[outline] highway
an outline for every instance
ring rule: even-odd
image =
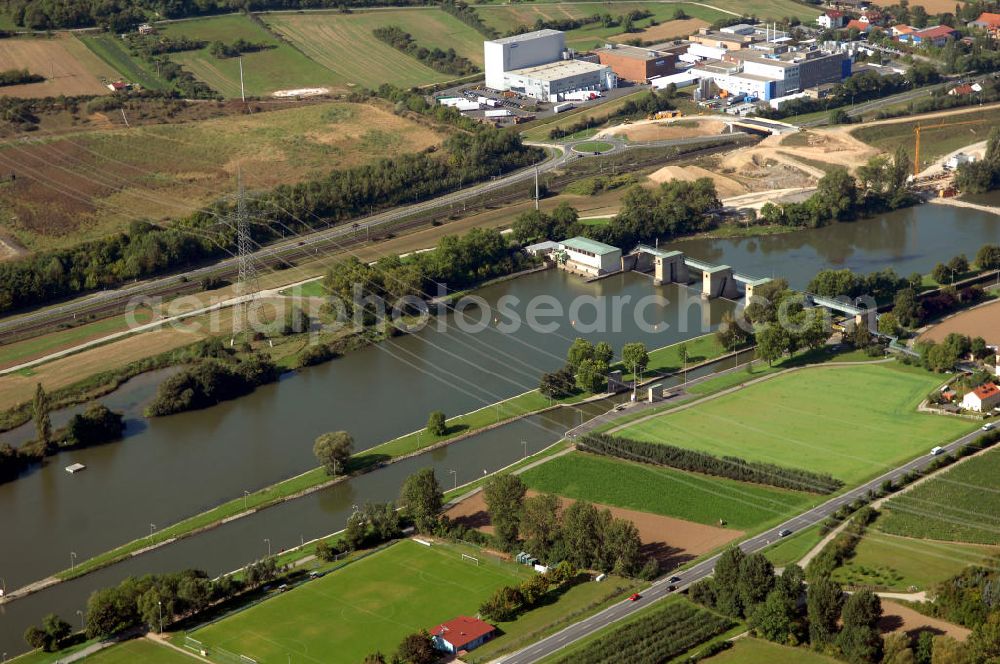
[[[568,627],[526,648],[498,660],[504,664],[528,664],[539,661],[565,647],[570,645],[611,624],[631,616],[654,603],[670,595],[669,584],[665,577],[640,593],[642,598],[635,602],[625,600]],[[796,532],[825,520],[843,505],[865,496],[870,491],[877,491],[885,480],[890,479],[896,482],[909,471],[924,471],[934,458],[928,454],[917,458],[845,493],[839,495],[762,533],[741,542],[739,547],[748,553],[758,552],[780,539],[779,533],[786,529]],[[674,592],[686,589],[690,585],[711,575],[720,553],[676,574],[682,578]],[[977,430],[942,447],[950,453],[983,435],[983,431]]]
[[[7,343],[28,332],[38,332],[45,328],[63,323],[71,324],[79,317],[89,316],[102,317],[121,312],[129,301],[140,297],[171,296],[201,291],[200,282],[206,276],[232,278],[238,273],[238,261],[234,255],[203,266],[139,282],[117,289],[94,293],[60,304],[0,320],[0,343]],[[272,243],[254,252],[253,259],[261,266],[287,265],[293,261],[321,256],[321,249],[340,249],[362,242],[368,232],[411,216],[466,202],[513,185],[530,181],[535,177],[536,165],[423,202],[395,208],[373,215]],[[741,139],[742,133],[693,137],[636,145],[620,144],[615,147],[614,153],[645,147],[677,147],[693,145],[718,145]],[[573,160],[592,156],[573,152],[566,146],[547,145],[543,146],[560,151],[537,165],[537,172],[544,173],[560,168]]]

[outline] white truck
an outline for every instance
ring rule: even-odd
[[[563,103],[557,104],[553,106],[553,113],[557,114],[561,112],[567,111],[575,108],[575,104],[566,102],[567,103]]]
[[[487,118],[495,118],[508,117],[513,114],[511,110],[505,109],[489,109],[484,112],[484,116]]]
[[[587,101],[599,98],[601,96],[599,91],[575,91],[562,94],[565,101]]]

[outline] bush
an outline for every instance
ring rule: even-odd
[[[271,360],[255,355],[235,365],[214,360],[202,360],[166,380],[159,388],[156,396],[146,409],[146,415],[150,417],[161,416],[208,407],[224,401],[248,394],[261,385],[276,381],[278,377],[278,370]]]
[[[298,356],[297,361],[299,367],[307,367],[317,365],[334,359],[339,355],[327,344],[317,344],[309,346],[301,351]]]
[[[125,427],[122,415],[113,412],[104,405],[95,403],[90,405],[83,413],[74,415],[67,426],[65,444],[76,447],[84,447],[116,440],[121,437]]]

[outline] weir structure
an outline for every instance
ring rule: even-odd
[[[675,250],[669,251],[641,244],[635,247],[630,253],[622,258],[623,270],[632,270],[653,273],[655,284],[673,283],[690,284],[701,279],[701,296],[706,299],[723,298],[736,300],[744,296],[751,298],[755,287],[771,281],[771,278],[757,278],[735,272],[731,266],[713,264],[686,256],[683,252]]]

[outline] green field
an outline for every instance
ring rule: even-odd
[[[113,646],[84,659],[89,664],[132,664],[140,662],[144,664],[190,664],[195,661],[193,658],[174,650],[168,646],[154,643],[146,639],[140,638]]]
[[[150,90],[170,90],[171,84],[160,77],[143,62],[133,57],[120,39],[112,34],[97,34],[95,35],[82,35],[78,37],[90,50],[120,73],[127,80]]]
[[[613,149],[614,145],[608,142],[591,140],[578,143],[572,146],[575,151],[582,152],[600,153],[609,151]]]
[[[742,530],[751,530],[804,510],[820,498],[809,494],[763,487],[721,478],[703,476],[670,469],[575,452],[551,460],[523,473],[521,477],[529,487],[541,492],[549,492],[575,499],[678,518],[708,525],[717,525],[720,518],[725,520],[730,527]]]
[[[810,368],[783,374],[736,392],[685,409],[634,423],[616,434],[625,437],[667,443],[713,453],[815,470],[821,469],[851,484],[876,476],[942,442],[953,440],[974,427],[968,422],[915,412],[916,405],[942,380],[932,374],[892,364]]]
[[[403,541],[334,572],[194,632],[191,636],[210,647],[221,647],[262,662],[283,662],[288,654],[295,661],[326,662],[359,662],[372,651],[394,652],[402,638],[421,629],[429,629],[458,615],[475,615],[479,604],[498,587],[517,582],[531,574],[527,567],[495,562],[472,549],[445,545],[426,547],[411,541]],[[460,552],[479,556],[479,566],[461,559]]]
[[[844,584],[858,586],[872,586],[880,589],[907,592],[928,590],[938,583],[957,574],[967,566],[981,563],[997,549],[976,545],[960,545],[953,542],[947,543],[894,536],[870,529],[857,547],[852,559],[834,572],[833,578]]]
[[[797,532],[790,536],[781,540],[773,546],[767,548],[764,552],[765,557],[776,567],[784,567],[792,564],[796,564],[815,546],[820,542],[822,538],[819,532],[819,526],[815,525]]]
[[[330,72],[332,86],[347,87],[358,85],[375,89],[384,82],[406,87],[447,81],[456,77],[438,72],[375,38],[372,32],[376,27],[398,26],[410,33],[419,45],[425,47],[454,48],[457,53],[482,66],[483,60],[483,37],[472,28],[441,10],[430,8],[399,8],[374,11],[361,11],[348,14],[322,12],[305,14],[287,13],[266,14],[262,16],[269,26],[283,35],[304,54]]]
[[[1000,450],[993,450],[963,463],[886,502],[883,516],[877,522],[878,529],[891,534],[930,539],[988,544],[1000,544],[1000,490],[997,486],[997,479],[1000,475]]]
[[[804,647],[794,648],[763,640],[747,637],[735,641],[732,648],[722,653],[704,661],[711,664],[835,664],[840,661],[818,653]]]
[[[278,39],[248,17],[240,15],[224,16],[176,22],[162,25],[162,33],[171,37],[185,37],[209,42],[218,41],[230,43],[240,38],[255,43],[266,43],[275,47],[258,52],[245,54],[242,58],[246,91],[247,95],[266,96],[277,90],[283,90],[336,85],[339,81],[332,72],[314,62],[291,46]],[[171,54],[171,58],[215,90],[227,97],[240,97],[239,58],[215,58],[206,47],[200,50]]]
[[[972,111],[955,115],[930,119],[919,119],[908,122],[885,124],[853,130],[852,135],[866,143],[890,153],[894,152],[897,146],[902,145],[911,160],[914,158],[915,140],[915,127],[919,125],[934,127],[921,130],[921,167],[931,164],[941,157],[966,146],[986,139],[990,129],[996,124],[997,108],[988,110]],[[949,125],[942,127],[936,127],[940,124]]]

